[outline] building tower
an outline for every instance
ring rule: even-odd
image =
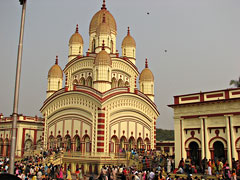
[[[136,43],[134,39],[130,34],[130,30],[128,26],[128,29],[127,36],[123,39],[122,44],[122,56],[125,57],[127,57],[135,66],[136,60]]]
[[[154,78],[153,74],[149,68],[148,67],[148,62],[146,58],[145,65],[145,70],[144,68],[140,75],[139,80],[140,91],[146,95],[154,102]]]
[[[55,63],[50,69],[48,73],[48,83],[47,94],[47,98],[53,94],[55,92],[62,88],[63,74],[63,72],[61,68],[58,64],[58,56],[56,56],[56,60]]]
[[[90,23],[89,30],[89,51],[93,53],[97,53],[101,51],[101,46],[103,38],[104,39],[106,47],[106,49],[105,50],[110,53],[115,54],[116,52],[116,45],[117,27],[116,22],[114,18],[111,13],[107,10],[105,2],[105,0],[103,0],[103,2],[101,10],[96,13],[93,17]],[[111,28],[110,29],[110,34],[108,35],[106,35],[106,31],[108,31],[108,29],[107,27]],[[104,34],[102,31],[100,34],[100,25],[103,26],[101,29],[104,28]],[[107,39],[104,38],[108,37],[107,38]]]
[[[69,41],[69,50],[68,61],[70,61],[76,57],[77,56],[83,56],[83,44],[84,44],[82,36],[79,34],[78,29],[78,25],[76,25],[76,30],[75,32],[71,37]]]
[[[112,65],[112,61],[110,55],[106,52],[105,47],[104,41],[103,40],[102,49],[97,55],[94,62],[93,72],[94,76],[93,80],[94,86],[94,88],[101,92],[104,92],[110,89],[111,89],[111,83]]]

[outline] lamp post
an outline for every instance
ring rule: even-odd
[[[16,145],[16,132],[17,124],[18,112],[19,96],[20,78],[21,70],[22,54],[23,40],[24,28],[25,20],[26,4],[27,0],[19,0],[20,4],[21,6],[22,4],[22,13],[21,20],[20,33],[18,49],[17,60],[16,74],[15,81],[14,101],[13,108],[13,118],[12,127],[11,142],[10,161],[9,173],[12,174],[14,174],[15,153]]]

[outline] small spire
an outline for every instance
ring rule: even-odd
[[[76,26],[76,33],[78,33],[78,23]]]
[[[130,28],[128,26],[128,30],[127,35],[130,35]]]
[[[103,39],[102,50],[105,50],[105,46],[104,41]]]
[[[148,62],[147,57],[145,63],[145,68],[148,68]]]
[[[105,0],[103,0],[102,8],[100,9],[108,9],[106,7]]]
[[[103,19],[102,23],[106,23],[106,21],[105,12],[103,15]]]
[[[59,65],[58,64],[58,56],[56,56],[55,64]]]

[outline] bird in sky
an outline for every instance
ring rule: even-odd
[[[151,13],[147,12],[147,16],[148,15]]]

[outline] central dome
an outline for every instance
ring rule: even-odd
[[[103,43],[102,51],[99,52],[96,57],[94,63],[96,65],[107,65],[111,66],[112,65],[112,61],[110,56],[104,49],[104,45]]]
[[[116,22],[113,16],[107,9],[105,6],[105,4],[103,4],[103,5],[100,11],[99,11],[93,16],[91,21],[90,23],[89,30],[89,34],[93,33],[94,31],[95,33],[98,27],[102,22],[104,14],[105,14],[106,24],[108,24],[110,28],[110,29],[113,33],[117,34],[117,27]]]

